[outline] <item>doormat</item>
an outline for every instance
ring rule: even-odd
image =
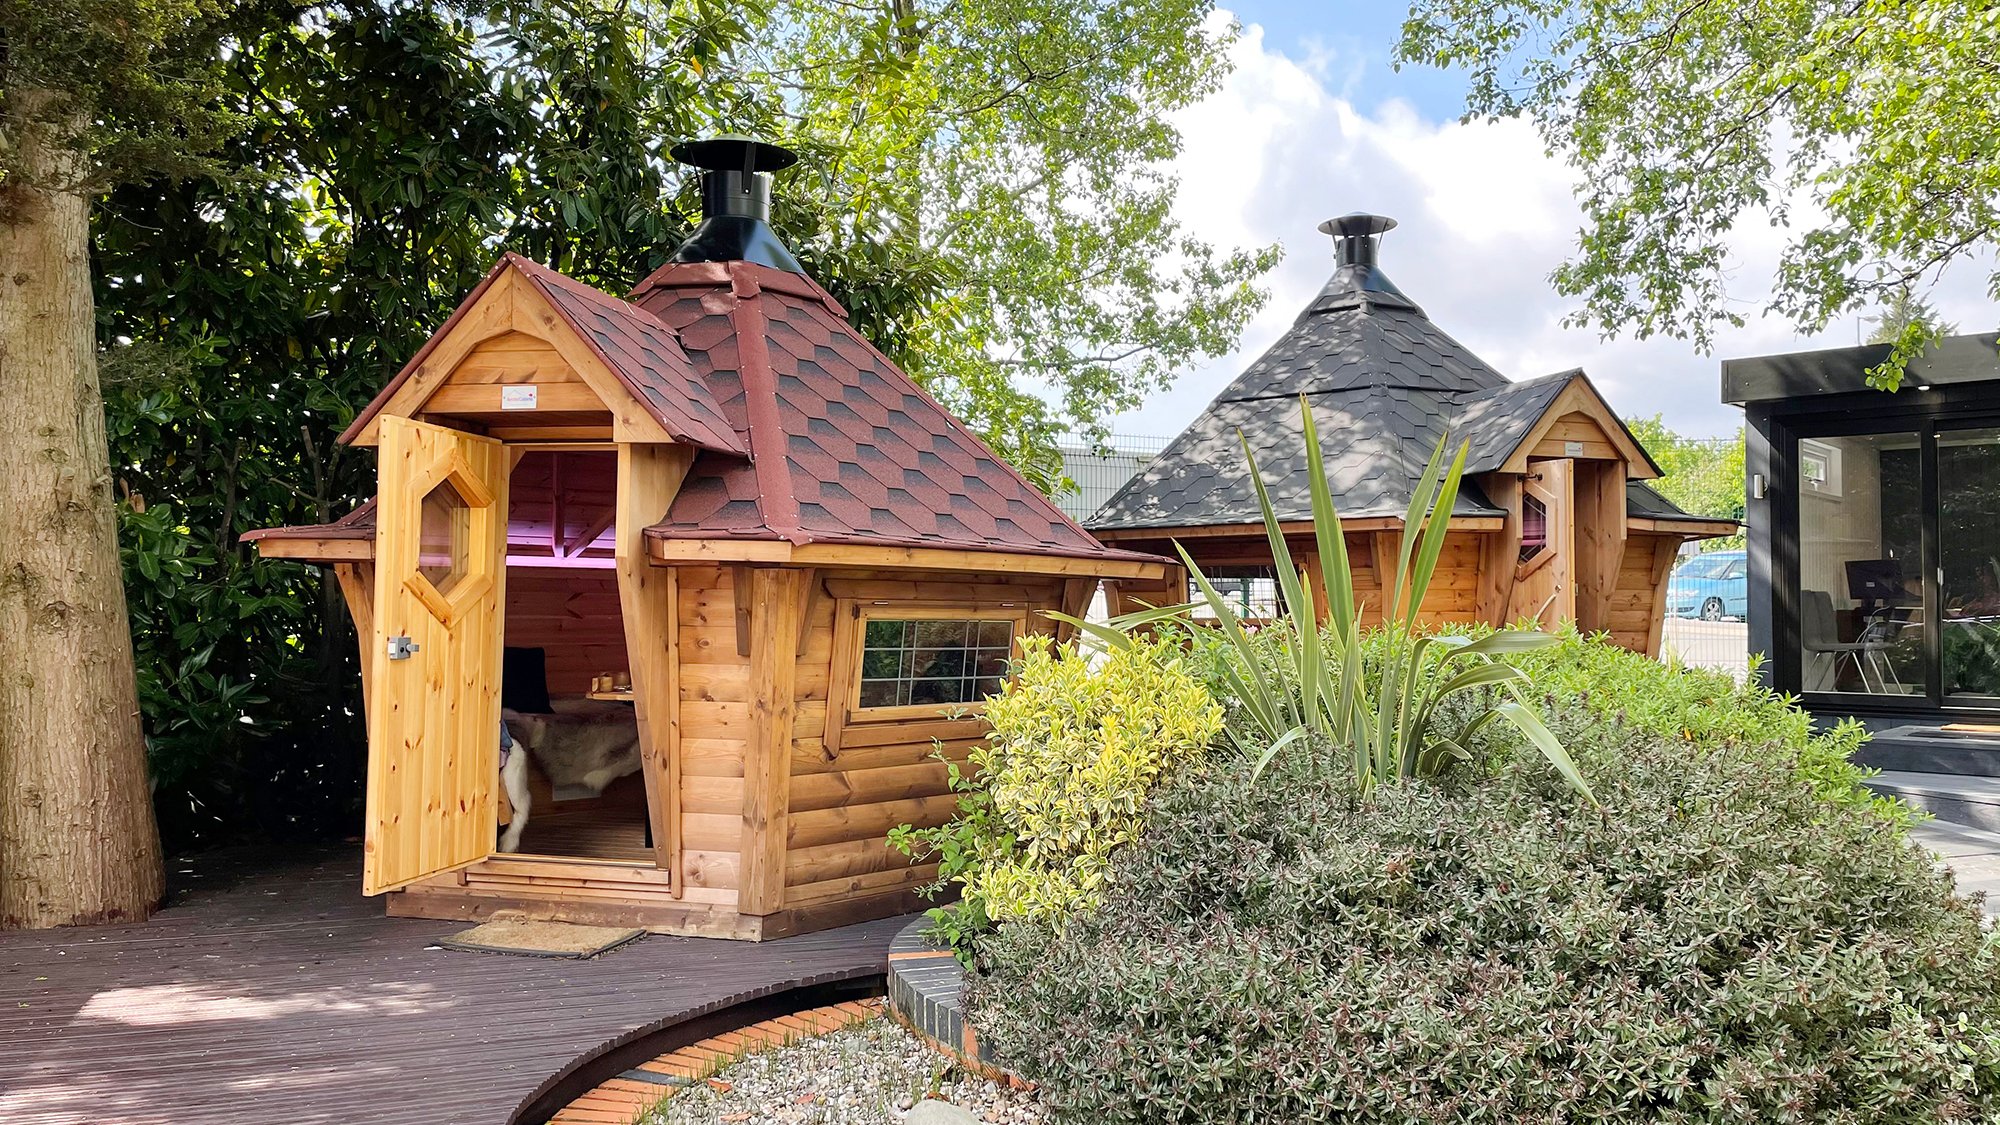
[[[583,959],[603,954],[636,940],[645,933],[644,929],[595,926],[559,922],[516,919],[496,919],[440,940],[439,946],[454,950],[571,959]]]

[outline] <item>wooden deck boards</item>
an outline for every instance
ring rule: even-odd
[[[174,903],[146,925],[0,935],[0,1120],[15,1125],[300,1125],[365,1121],[375,1125],[500,1125],[519,1102],[564,1063],[630,1028],[759,986],[854,967],[880,967],[901,920],[893,919],[761,944],[649,936],[600,960],[580,962],[453,952],[429,947],[461,924],[388,918],[359,892],[359,852],[347,849],[273,863],[242,856],[210,857],[173,871]]]

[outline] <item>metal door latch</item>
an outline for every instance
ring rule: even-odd
[[[386,642],[388,660],[405,660],[420,649],[420,645],[413,643],[410,637],[405,635],[389,636]]]

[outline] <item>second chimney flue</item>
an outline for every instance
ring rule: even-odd
[[[1356,212],[1323,222],[1317,228],[1334,239],[1337,268],[1334,274],[1307,312],[1326,311],[1357,306],[1417,309],[1416,305],[1398,290],[1381,271],[1378,265],[1378,250],[1381,235],[1397,226],[1396,220],[1385,216]]]

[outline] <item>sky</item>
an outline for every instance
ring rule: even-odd
[[[1380,266],[1441,327],[1509,377],[1524,379],[1581,366],[1620,413],[1631,419],[1660,413],[1671,428],[1696,437],[1731,434],[1741,422],[1740,412],[1719,402],[1720,359],[1855,344],[1865,329],[1857,315],[1804,338],[1784,322],[1758,315],[1785,233],[1754,222],[1741,226],[1731,248],[1735,260],[1729,298],[1749,320],[1743,328],[1719,333],[1712,355],[1677,340],[1600,339],[1595,331],[1561,326],[1576,303],[1555,293],[1546,279],[1571,252],[1582,219],[1571,195],[1574,171],[1546,155],[1531,127],[1522,122],[1459,124],[1464,84],[1458,75],[1424,68],[1395,71],[1388,62],[1406,6],[1389,0],[1237,0],[1230,10],[1244,32],[1233,48],[1234,70],[1219,93],[1178,116],[1186,147],[1174,167],[1182,182],[1176,213],[1187,230],[1220,247],[1282,245],[1285,259],[1264,281],[1271,298],[1243,334],[1236,352],[1189,371],[1112,425],[1114,434],[1169,438],[1186,425],[1232,378],[1285,331],[1332,270],[1332,242],[1314,228],[1326,218],[1358,210],[1390,215],[1401,225],[1383,238]],[[1987,331],[2000,316],[1984,295],[1984,272],[1975,265],[1955,268],[1928,295],[1944,319],[1967,331]]]

